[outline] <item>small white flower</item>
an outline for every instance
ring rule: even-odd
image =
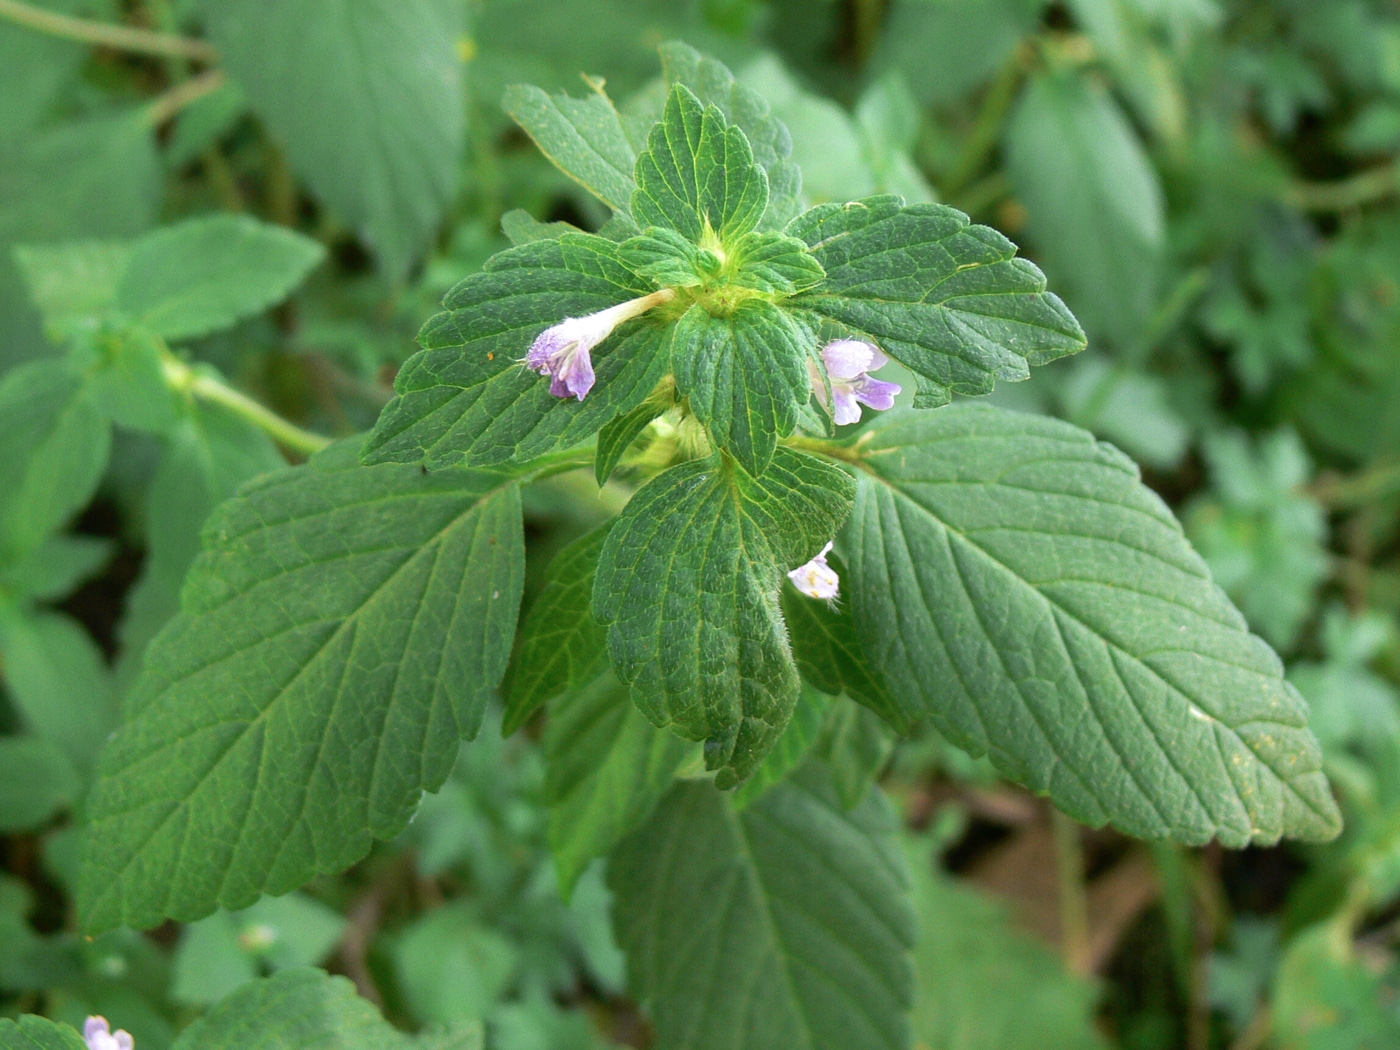
[[[84,1028],[84,1037],[90,1050],[133,1050],[134,1041],[131,1035],[124,1030],[118,1030],[114,1033],[110,1031],[108,1021],[103,1016],[88,1016]]]
[[[894,407],[894,399],[902,390],[900,384],[876,379],[868,374],[888,364],[888,358],[872,343],[860,340],[840,339],[828,342],[820,352],[831,386],[833,418],[839,426],[857,422],[861,416],[861,404],[877,410],[886,410]],[[827,406],[827,388],[813,363],[811,367],[814,393],[823,406]]]
[[[835,600],[839,594],[839,577],[827,562],[826,557],[833,549],[833,544],[829,541],[816,556],[803,565],[789,572],[788,576],[799,591],[810,597],[823,600]]]
[[[573,397],[582,401],[596,381],[591,359],[591,350],[608,337],[618,325],[675,297],[672,289],[664,289],[579,318],[567,318],[545,330],[536,338],[525,359],[526,366],[542,375],[551,376],[550,393],[557,397]]]

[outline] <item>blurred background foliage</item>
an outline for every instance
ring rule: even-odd
[[[25,386],[17,366],[77,345],[116,432],[93,425],[76,452],[97,493],[61,510],[70,525],[0,557],[0,1015],[39,1011],[70,1022],[104,1011],[146,1050],[161,1050],[201,1009],[258,974],[312,963],[349,976],[402,1027],[483,1021],[489,1048],[539,1050],[650,1045],[608,926],[609,893],[595,864],[564,901],[550,859],[548,744],[537,725],[506,741],[488,729],[405,834],[346,873],[234,915],[86,940],[69,913],[80,805],[99,749],[146,642],[172,610],[203,519],[217,501],[282,458],[261,434],[212,403],[170,419],[122,377],[142,356],[113,333],[63,330],[72,297],[103,295],[114,253],[160,249],[145,233],[211,212],[238,212],[297,229],[324,245],[327,256],[287,302],[211,334],[170,331],[182,355],[314,431],[347,434],[371,424],[420,325],[450,286],[507,244],[501,222],[513,209],[594,229],[606,215],[549,164],[500,108],[504,87],[521,80],[582,95],[597,76],[627,110],[656,97],[658,43],[678,36],[726,61],[788,124],[811,203],[886,192],[952,204],[1018,240],[1085,324],[1090,349],[992,396],[1002,404],[1071,419],[1135,456],[1257,631],[1281,651],[1308,701],[1348,823],[1342,839],[1321,848],[1194,852],[1080,829],[932,737],[892,744],[859,718],[843,728],[904,809],[921,918],[916,1036],[925,1050],[1257,1050],[1373,1050],[1400,1045],[1400,215],[1400,5],[1393,0],[230,0],[0,0],[0,382],[14,403],[51,403],[63,389]],[[566,477],[528,494],[534,572],[621,496]],[[19,515],[14,459],[56,438],[43,413],[0,438],[0,524]],[[87,242],[83,251],[45,254],[57,242]]]

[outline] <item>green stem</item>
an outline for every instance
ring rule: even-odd
[[[71,17],[35,7],[17,0],[0,0],[0,17],[19,25],[62,38],[114,49],[158,56],[183,58],[206,63],[218,62],[218,51],[206,42],[158,32]]]
[[[860,451],[860,443],[859,438],[855,444],[843,443],[798,434],[786,439],[782,443],[788,447],[817,454],[859,467],[863,466],[864,458]]]
[[[309,457],[332,443],[332,439],[300,428],[227,384],[215,375],[196,371],[183,362],[170,356],[165,363],[166,378],[173,389],[186,391],[195,398],[222,406],[258,428],[287,449]]]
[[[1349,478],[1322,477],[1311,486],[1311,495],[1324,504],[1335,509],[1351,509],[1376,503],[1391,497],[1400,491],[1400,462],[1388,458]]]
[[[1062,949],[1067,967],[1073,972],[1087,974],[1091,967],[1091,948],[1089,932],[1087,895],[1082,847],[1079,824],[1052,807],[1051,816],[1059,888]]]
[[[220,89],[228,83],[227,75],[220,69],[212,69],[192,78],[182,81],[152,101],[147,111],[147,118],[152,126],[158,126],[168,121],[194,102]]]

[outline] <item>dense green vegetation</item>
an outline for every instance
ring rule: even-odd
[[[0,1050],[119,1050],[95,1014],[148,1050],[227,1047],[459,1050],[1083,1050],[1377,1050],[1400,1041],[1400,7],[1373,0],[0,0]]]

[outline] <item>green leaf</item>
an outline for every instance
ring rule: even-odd
[[[0,656],[3,660],[5,682],[12,701],[27,729],[60,750],[75,769],[87,775],[116,720],[117,706],[112,680],[96,642],[77,622],[64,615],[47,612],[19,615],[0,608]]]
[[[671,354],[678,394],[689,399],[690,408],[707,429],[715,444],[733,454],[750,474],[761,475],[770,462],[779,438],[792,432],[800,407],[810,399],[810,378],[806,360],[816,341],[785,309],[764,299],[749,299],[727,316],[713,316],[700,304],[693,305],[673,327]]]
[[[250,478],[285,467],[285,462],[265,434],[252,425],[219,406],[195,402],[189,405],[186,415],[168,435],[145,499],[146,555],[139,580],[130,593],[120,627],[122,647],[121,677],[125,682],[139,664],[144,649],[162,625],[178,610],[180,589],[188,569],[200,550],[200,529],[213,510]]]
[[[261,967],[279,970],[316,964],[325,958],[343,935],[347,921],[337,912],[305,894],[294,893],[287,896],[260,900],[247,910],[235,913],[220,911],[186,927],[174,955],[171,997],[179,1002],[210,1006],[258,977]]]
[[[7,72],[0,86],[0,146],[15,142],[41,120],[65,84],[72,79],[89,54],[89,48],[83,43],[36,31],[28,26],[6,22],[0,25],[0,68]],[[88,13],[88,0],[45,0],[42,6],[56,14],[79,15]]]
[[[956,209],[934,204],[904,206],[899,197],[879,196],[844,204],[821,205],[796,218],[786,231],[806,242],[827,274],[827,282],[795,298],[792,303],[871,337],[883,350],[916,373],[918,384],[916,407],[936,407],[948,402],[953,391],[974,394],[990,392],[997,378],[1012,381],[1028,378],[1030,368],[1084,348],[1084,333],[1059,298],[1047,291],[1044,276],[1031,262],[1015,257],[1016,247],[995,230],[973,224]]]
[[[414,467],[359,468],[354,442],[342,442],[300,467],[265,476],[223,505],[205,527],[205,545],[184,586],[181,611],[152,645],[127,705],[127,720],[104,753],[93,800],[80,909],[89,928],[152,926],[166,917],[198,918],[218,904],[239,909],[263,893],[284,893],[319,873],[338,871],[405,826],[424,790],[435,790],[448,774],[461,739],[475,736],[486,702],[507,664],[523,584],[523,540],[518,486],[506,475],[458,470],[427,474]]]
[[[919,934],[916,947],[917,983],[913,1021],[918,1045],[937,1050],[1107,1050],[1108,1044],[1094,1024],[1095,990],[1090,982],[1068,972],[1052,951],[1032,937],[1015,929],[1006,909],[982,893],[950,877],[931,872],[927,849],[909,849],[914,876],[914,894],[919,916]],[[989,1008],[989,1003],[1015,1001],[1015,1010]]]
[[[1341,827],[1301,697],[1283,679],[1279,659],[1247,627],[1184,538],[1176,521],[1125,456],[1066,423],[970,405],[926,416],[886,413],[865,446],[856,507],[841,540],[849,561],[847,587],[860,645],[909,720],[927,716],[944,736],[975,755],[987,753],[1000,772],[1044,794],[1087,824],[1111,823],[1130,834],[1200,844],[1215,836],[1228,847],[1274,842],[1284,835],[1325,841]]]
[[[522,461],[583,441],[618,414],[627,412],[648,398],[670,367],[659,347],[664,329],[651,313],[625,323],[591,353],[597,384],[584,401],[550,395],[549,380],[526,369],[521,363],[536,335],[567,317],[580,317],[649,293],[653,289],[619,262],[617,244],[595,235],[575,234],[521,245],[493,256],[484,271],[461,282],[444,300],[446,311],[428,320],[419,338],[424,349],[402,367],[394,384],[398,395],[384,410],[364,449],[366,462],[425,462],[430,468],[461,462],[485,466],[516,459]]]
[[[265,122],[295,170],[316,194],[364,237],[390,275],[399,277],[425,248],[457,187],[464,139],[465,114],[462,63],[455,49],[463,31],[461,7],[428,0],[226,0],[208,7],[208,28],[225,68],[247,94],[252,109]]]
[[[16,368],[0,379],[0,491],[6,495],[0,506],[0,562],[15,561],[37,548],[89,501],[107,464],[111,438],[109,422],[96,406],[83,379],[65,363],[44,359]]]
[[[95,537],[79,535],[55,535],[20,561],[0,568],[0,587],[10,592],[11,596],[21,600],[52,601],[62,597],[99,571],[111,557],[115,546],[112,541]]]
[[[244,987],[190,1024],[174,1043],[172,1050],[409,1050],[415,1041],[389,1025],[370,1002],[357,996],[353,985],[344,977],[334,977],[312,968],[289,969]]]
[[[555,239],[567,233],[583,233],[577,226],[567,222],[540,222],[523,209],[517,208],[504,213],[501,220],[502,231],[514,247],[543,239]]]
[[[799,683],[777,597],[784,573],[810,559],[835,532],[847,513],[852,484],[845,472],[806,455],[780,448],[763,477],[754,478],[714,457],[671,468],[648,483],[629,502],[605,541],[596,577],[593,606],[598,619],[609,625],[608,646],[618,676],[633,686],[633,700],[658,729],[670,726],[684,738],[706,741],[706,768],[721,770],[716,783],[729,788],[752,772],[783,731],[797,700]]]
[[[67,1025],[61,1025],[44,1018],[32,1015],[23,1015],[17,1021],[0,1017],[0,1050],[87,1050],[87,1046],[81,1034]]]
[[[636,154],[628,139],[617,111],[599,82],[589,81],[593,91],[583,99],[576,99],[562,93],[551,95],[537,87],[515,84],[506,90],[502,103],[504,109],[526,132],[545,156],[558,168],[617,212],[629,215],[632,196],[636,188],[634,177]]]
[[[734,272],[733,284],[768,293],[789,294],[809,288],[821,282],[825,275],[821,265],[800,240],[779,233],[755,231],[739,239],[732,252],[730,266]]]
[[[1018,198],[1029,210],[1029,234],[1039,256],[1091,329],[1121,344],[1134,344],[1157,301],[1157,286],[1166,240],[1162,192],[1156,172],[1131,126],[1107,91],[1087,77],[1054,75],[1032,79],[1006,127],[1007,169]]]
[[[799,768],[817,743],[832,704],[831,698],[819,692],[804,682],[793,716],[777,742],[748,780],[733,792],[733,804],[741,809],[759,799],[774,785],[780,783],[795,770]]]
[[[663,801],[648,824],[619,846],[609,862],[609,882],[616,894],[614,921],[628,959],[631,988],[650,1010],[661,1044],[671,1050],[726,1050],[779,1047],[795,1050],[906,1050],[910,1043],[907,1017],[912,980],[907,952],[913,940],[913,918],[907,896],[907,870],[893,833],[895,818],[882,797],[874,794],[852,813],[844,812],[819,769],[810,767],[738,814],[708,783],[679,783]]]
[[[790,585],[783,588],[782,601],[783,614],[789,626],[794,657],[802,676],[823,692],[833,696],[844,694],[856,700],[906,735],[913,729],[912,722],[891,697],[861,646],[849,602],[843,601],[833,604],[807,597]],[[845,578],[841,559],[834,555],[830,559],[839,576]]]
[[[706,106],[716,106],[729,124],[742,130],[751,148],[754,160],[766,172],[769,194],[767,210],[760,224],[761,229],[779,229],[798,213],[803,173],[792,156],[792,142],[787,130],[773,114],[769,102],[757,92],[735,80],[731,72],[720,62],[679,41],[670,41],[660,48],[666,83],[684,85]]]
[[[889,758],[895,743],[894,736],[887,723],[870,710],[839,698],[829,709],[827,723],[814,750],[828,768],[838,795],[844,807],[851,809],[858,805],[873,785]]]
[[[629,699],[628,690],[609,672],[587,686],[557,698],[552,704],[544,738],[550,803],[549,838],[561,891],[567,896],[591,861],[608,853],[620,840],[645,821],[670,786],[676,772],[694,748],[667,730],[654,728]]]
[[[688,287],[702,284],[708,275],[717,274],[722,266],[716,253],[701,248],[690,240],[673,230],[650,226],[646,231],[623,242],[620,248],[620,257],[623,263],[639,275],[651,281],[658,287]]]
[[[592,680],[605,657],[605,629],[593,618],[590,607],[595,573],[603,543],[612,524],[608,522],[560,550],[547,568],[544,585],[521,626],[520,639],[502,690],[506,705],[502,731],[507,736],[518,730],[551,698]]]
[[[190,339],[223,330],[282,301],[325,256],[325,250],[316,242],[292,230],[264,223],[247,216],[222,214],[192,219],[153,232],[136,241],[118,286],[117,305],[141,324],[170,340]]]
[[[632,198],[632,214],[639,224],[673,229],[698,245],[709,230],[727,244],[757,227],[768,204],[767,176],[755,162],[744,132],[727,124],[718,106],[705,106],[683,84],[672,87],[661,120],[650,132],[647,151],[638,156],[636,171],[637,189]]]
[[[80,340],[72,352],[72,358],[86,374],[88,387],[93,402],[118,426],[163,435],[176,426],[185,399],[172,387],[167,375],[168,350],[159,336],[141,326],[101,330],[91,338]]]
[[[0,736],[0,832],[26,831],[38,827],[76,799],[81,789],[81,783],[71,764],[54,744],[36,737]]]
[[[104,314],[116,304],[118,283],[126,269],[131,252],[131,243],[123,241],[84,241],[50,245],[21,245],[14,249],[15,260],[34,304],[43,313],[48,336],[56,341],[63,341],[80,329],[84,323]]]
[[[482,923],[475,901],[461,899],[426,912],[406,929],[394,942],[392,953],[399,981],[414,1015],[421,1021],[443,1024],[460,1024],[482,1018],[498,1001],[520,968],[519,948],[498,931]]]
[[[595,478],[600,487],[606,483],[622,458],[636,440],[656,418],[668,410],[673,404],[673,388],[662,387],[658,396],[647,399],[630,411],[616,417],[599,431],[595,459]]]

